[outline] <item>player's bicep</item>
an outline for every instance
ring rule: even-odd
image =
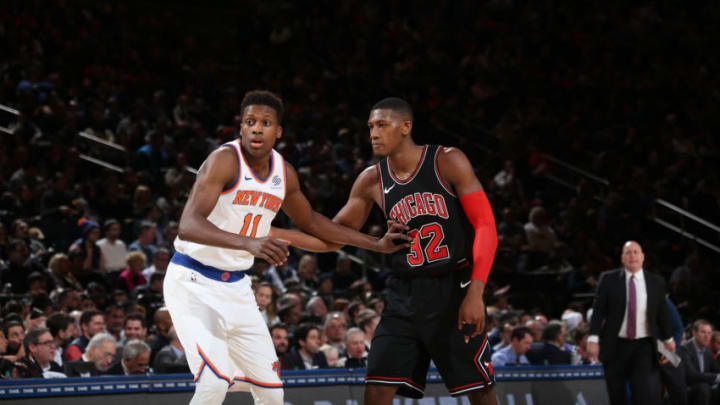
[[[230,150],[219,150],[212,153],[202,165],[198,172],[196,180],[192,188],[183,212],[183,218],[187,215],[195,215],[206,217],[210,214],[223,190],[231,177],[234,179],[237,174],[233,174],[232,165],[228,164],[228,154],[234,152]],[[235,158],[230,155],[229,158]]]
[[[302,230],[307,225],[312,215],[312,208],[309,202],[301,190],[298,176],[296,171],[293,166],[288,163],[287,166],[287,188],[282,207],[283,212],[290,217]]]
[[[373,194],[373,189],[378,187],[377,182],[377,178],[373,168],[369,168],[359,175],[352,188],[348,199],[346,203],[336,215],[333,219],[334,222],[359,230],[366,221],[374,203]]]
[[[481,184],[477,177],[469,160],[463,152],[456,148],[444,148],[439,151],[438,161],[439,171],[444,181],[450,185],[457,196],[459,198],[483,189]]]
[[[366,221],[372,205],[368,204],[364,199],[351,196],[341,210],[336,215],[332,221],[357,230],[361,228]]]

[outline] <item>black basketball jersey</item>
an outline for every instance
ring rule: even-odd
[[[459,200],[450,186],[441,179],[437,165],[438,155],[444,147],[437,145],[425,145],[423,150],[420,162],[414,172],[405,180],[397,179],[387,157],[377,163],[383,196],[382,207],[386,217],[406,225],[410,228],[408,235],[414,238],[409,249],[403,249],[392,255],[391,260],[394,275],[402,276],[414,276],[437,275],[468,266],[472,264],[472,247],[474,235],[473,228],[466,216]]]

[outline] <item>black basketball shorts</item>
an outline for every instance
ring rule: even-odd
[[[494,374],[490,358],[491,354],[486,332],[477,336],[465,344],[463,335],[457,328],[458,310],[467,290],[463,287],[469,278],[469,271],[457,271],[445,276],[402,280],[396,280],[388,297],[388,310],[383,316],[375,332],[369,356],[366,384],[378,384],[399,385],[398,395],[414,398],[423,398],[430,361],[434,362],[447,388],[452,396],[462,395],[474,390],[482,390],[495,385]],[[395,301],[404,301],[394,305]]]

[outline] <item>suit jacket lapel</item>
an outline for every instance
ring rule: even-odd
[[[620,294],[621,312],[620,315],[620,324],[622,324],[623,319],[627,302],[626,279],[626,273],[624,269],[625,268],[621,268],[618,273],[618,277],[616,277],[617,283],[618,283],[617,290]]]
[[[699,371],[699,361],[697,355],[697,351],[696,349],[693,341],[689,341],[691,342],[686,343],[685,348],[687,352],[691,362],[694,368]]]

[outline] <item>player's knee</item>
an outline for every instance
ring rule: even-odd
[[[471,405],[492,405],[497,404],[494,389],[492,386],[482,390],[471,391],[468,395]]]
[[[257,389],[253,390],[255,404],[260,405],[284,405],[284,389]]]
[[[365,404],[377,404],[384,403],[386,399],[393,397],[398,389],[398,386],[394,385],[367,384],[365,387]]]

